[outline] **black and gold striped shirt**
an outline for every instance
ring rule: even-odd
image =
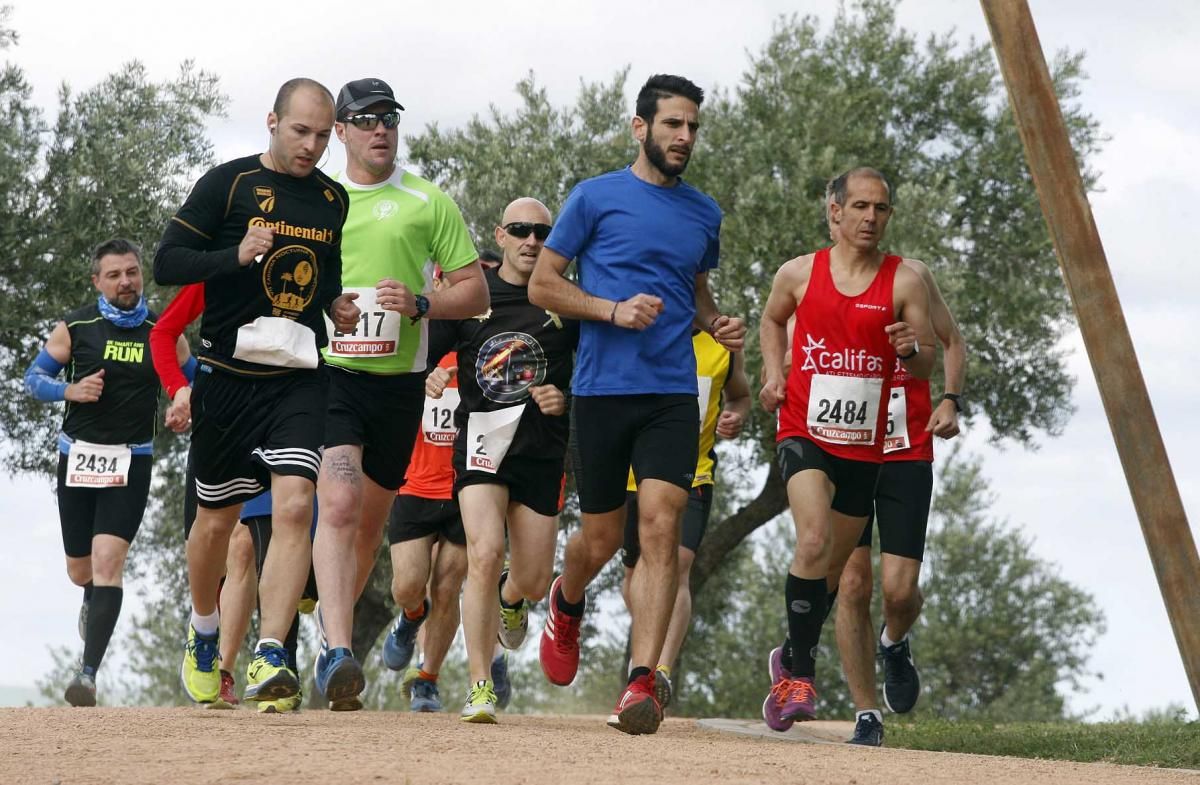
[[[182,207],[168,223],[154,260],[154,277],[159,284],[174,285],[205,282],[205,303],[200,330],[201,358],[225,370],[252,375],[286,373],[291,370],[233,359],[238,328],[266,315],[294,320],[314,330],[318,348],[328,343],[323,315],[341,292],[341,239],[349,202],[343,187],[317,170],[300,179],[264,168],[258,155],[232,160],[210,170],[198,181]],[[274,230],[274,245],[260,260],[243,267],[237,261],[238,247],[250,226],[264,226]]]

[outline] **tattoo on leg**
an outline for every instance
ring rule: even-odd
[[[361,471],[349,455],[342,453],[334,456],[330,461],[328,471],[329,476],[332,480],[357,486],[361,484]]]

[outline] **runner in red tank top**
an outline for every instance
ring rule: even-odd
[[[383,642],[382,657],[385,665],[396,672],[408,669],[417,647],[417,632],[423,629],[422,660],[407,672],[404,683],[413,712],[443,711],[437,681],[440,668],[456,634],[460,620],[458,599],[467,570],[466,541],[460,510],[454,495],[453,445],[457,433],[453,414],[458,404],[457,383],[453,378],[441,398],[426,397],[421,424],[403,484],[397,492],[388,520],[388,533],[393,574],[392,597],[401,611]],[[457,355],[452,352],[443,357],[436,367],[456,370]]]
[[[767,411],[780,411],[777,454],[797,532],[795,552],[785,586],[789,638],[770,654],[769,667],[773,687],[763,704],[764,718],[771,729],[785,731],[795,720],[814,718],[814,654],[828,606],[826,579],[843,565],[859,538],[871,507],[874,485],[882,459],[882,441],[887,419],[881,396],[898,356],[914,376],[927,379],[933,364],[933,339],[928,317],[929,295],[918,274],[878,250],[891,213],[890,188],[879,171],[859,167],[835,179],[833,216],[841,235],[833,249],[791,259],[776,274],[759,329],[765,382],[759,397]],[[783,370],[787,341],[787,322],[794,312],[796,320],[793,360],[786,379]]]
[[[908,633],[924,604],[918,585],[923,556],[933,482],[933,436],[950,439],[958,434],[958,398],[965,381],[965,348],[962,336],[928,267],[917,260],[904,259],[904,265],[920,275],[930,293],[930,317],[934,332],[944,348],[945,394],[935,409],[932,405],[929,381],[913,377],[898,360],[888,397],[889,412],[883,462],[876,485],[874,514],[840,576],[832,576],[830,585],[836,587],[840,605],[837,621],[837,636],[844,673],[856,708],[855,744],[880,745],[884,737],[875,681],[875,654],[881,656],[884,666],[884,702],[893,713],[911,711],[920,694],[920,680],[911,655]],[[873,580],[870,552],[875,518],[879,521],[885,624],[877,635],[869,615]]]

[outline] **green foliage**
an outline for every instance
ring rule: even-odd
[[[1200,722],[1123,722],[1088,724],[1070,723],[1029,723],[997,724],[984,722],[940,719],[932,719],[916,723],[888,723],[886,742],[889,747],[965,753],[1173,768],[1200,769]]]
[[[77,95],[65,84],[59,90],[59,112],[54,127],[48,127],[39,110],[32,105],[29,85],[19,67],[8,63],[0,77],[0,254],[7,260],[0,281],[6,307],[0,315],[0,373],[5,389],[0,408],[0,430],[10,447],[3,456],[9,470],[51,472],[53,437],[61,415],[59,407],[41,405],[24,394],[21,379],[24,369],[61,315],[95,297],[90,281],[90,251],[99,241],[119,235],[142,243],[149,257],[167,219],[181,201],[194,176],[213,161],[204,123],[223,111],[225,99],[218,89],[216,77],[185,62],[174,79],[155,82],[136,60]]]

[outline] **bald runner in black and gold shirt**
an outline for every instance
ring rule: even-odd
[[[309,531],[327,407],[317,351],[328,342],[322,314],[327,313],[337,329],[352,330],[360,315],[351,295],[341,293],[341,243],[348,202],[344,189],[314,168],[328,144],[334,121],[334,101],[327,88],[309,79],[294,79],[281,86],[266,123],[270,141],[267,152],[220,165],[204,175],[165,230],[153,267],[159,284],[205,283],[205,303],[201,325],[200,365],[192,390],[171,405],[192,415],[191,460],[199,509],[186,546],[193,611],[180,677],[190,698],[199,703],[216,702],[220,689],[217,598],[229,540],[241,503],[266,490],[272,490],[272,537],[260,581],[261,637],[248,671],[246,698],[290,709],[300,689],[294,666],[282,646],[307,576],[311,554]]]

